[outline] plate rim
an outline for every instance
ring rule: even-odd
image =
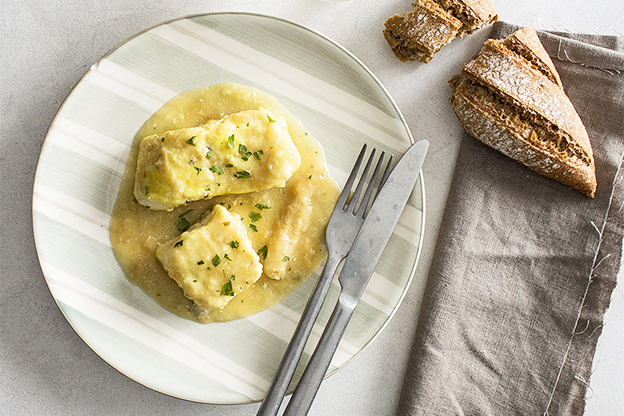
[[[50,135],[57,121],[66,105],[76,90],[90,73],[98,69],[99,64],[123,46],[137,38],[159,27],[165,26],[175,22],[206,16],[229,15],[240,15],[264,18],[278,21],[285,24],[294,26],[321,38],[337,48],[360,66],[384,94],[396,112],[409,140],[411,145],[415,143],[415,139],[403,114],[393,97],[375,74],[354,54],[341,44],[320,32],[307,26],[282,17],[261,13],[241,11],[217,11],[211,12],[190,14],[160,22],[136,33],[120,42],[95,61],[71,88],[56,112],[48,128],[40,150],[35,171],[31,196],[31,220],[37,260],[48,289],[56,305],[69,325],[82,341],[103,361],[127,378],[152,390],[171,397],[191,402],[215,405],[230,405],[260,403],[263,399],[235,402],[218,402],[198,400],[180,396],[137,380],[124,372],[113,363],[101,356],[99,352],[91,346],[67,315],[52,290],[39,251],[39,244],[35,224],[35,192],[37,185],[42,158]],[[424,173],[421,167],[419,174],[420,191],[422,202],[422,212],[418,243],[414,260],[408,279],[399,298],[384,322],[371,338],[354,354],[346,361],[325,375],[324,380],[335,374],[350,363],[373,343],[382,333],[393,319],[411,287],[422,252],[425,231],[426,217],[426,201]],[[287,394],[291,394],[293,390],[289,389]]]

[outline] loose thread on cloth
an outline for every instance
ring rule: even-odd
[[[600,236],[595,251],[586,287],[579,306],[575,323],[564,355],[551,393],[544,411],[543,416],[548,416],[550,408],[564,368],[568,360],[574,337],[577,335],[577,330],[590,286],[596,269],[600,264],[609,254],[599,261],[597,260],[602,245],[604,232],[609,219],[609,215],[612,203],[615,196],[615,191],[620,181],[620,175],[624,161],[624,151],[620,157],[619,165],[614,177],[612,184],[610,197],[607,206],[602,225],[600,229],[593,222],[591,222]]]
[[[598,66],[594,66],[582,63],[581,62],[572,60],[568,55],[567,50],[563,49],[563,53],[566,57],[562,59],[561,54],[562,50],[561,48],[562,44],[562,40],[560,38],[558,46],[557,54],[558,55],[554,58],[560,61],[564,61],[579,65],[585,67],[598,69],[603,71],[611,75],[615,75],[615,73],[619,74],[622,72],[618,69],[614,68],[606,68]]]

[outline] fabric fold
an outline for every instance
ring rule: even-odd
[[[534,172],[466,135],[462,140],[422,307],[398,411],[398,415],[578,415],[583,413],[596,344],[621,263],[624,225],[624,41],[621,37],[538,32],[541,41],[557,67],[565,89],[586,127],[594,150],[598,189],[594,200]],[[520,28],[503,22],[493,25],[491,38],[503,38]]]

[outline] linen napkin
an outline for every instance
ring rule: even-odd
[[[624,38],[541,32],[539,36],[559,71],[565,90],[586,126],[594,151],[598,188],[593,200],[563,185],[539,175],[468,136],[463,137],[431,269],[398,411],[398,415],[578,415],[583,413],[594,352],[622,259],[624,229]],[[499,22],[492,27],[491,38],[505,38],[519,27]]]

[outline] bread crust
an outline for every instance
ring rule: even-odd
[[[461,26],[461,22],[443,9],[438,4],[431,0],[420,0],[410,12],[395,15],[386,20],[383,32],[385,38],[397,58],[404,62],[419,60],[427,64],[439,49],[453,40]]]
[[[551,59],[541,43],[534,29],[530,27],[526,27],[513,33],[502,42],[506,47],[520,54],[532,63],[536,68],[559,86],[563,88],[559,75]]]
[[[585,127],[565,92],[557,85],[531,66],[522,58],[503,46],[500,42],[488,40],[478,54],[462,68],[462,73],[484,85],[516,102],[517,105],[543,117],[573,138],[593,162],[593,153]]]
[[[397,58],[404,62],[419,60],[424,63],[428,63],[441,48],[457,37],[462,37],[466,33],[471,33],[480,28],[497,20],[497,15],[491,0],[419,0],[412,4],[413,9],[408,12],[394,15],[387,19],[384,26],[383,35]]]
[[[463,126],[472,137],[493,148],[540,174],[577,190],[593,199],[596,189],[596,181],[593,166],[579,166],[562,159],[543,148],[537,146],[524,139],[521,134],[511,129],[501,120],[473,101],[471,96],[462,93],[459,87],[451,98],[451,103],[454,111]]]
[[[463,24],[457,36],[462,38],[465,33],[470,34],[477,30],[498,20],[498,15],[491,0],[436,0],[446,11],[451,11],[455,17],[461,20]]]
[[[591,144],[584,125],[561,86],[558,73],[533,30],[526,28],[501,41],[487,40],[483,47],[462,69],[461,75],[452,78],[450,83],[453,94],[449,100],[459,120],[471,136],[496,149],[543,175],[565,184],[593,198],[596,190],[595,166]]]

